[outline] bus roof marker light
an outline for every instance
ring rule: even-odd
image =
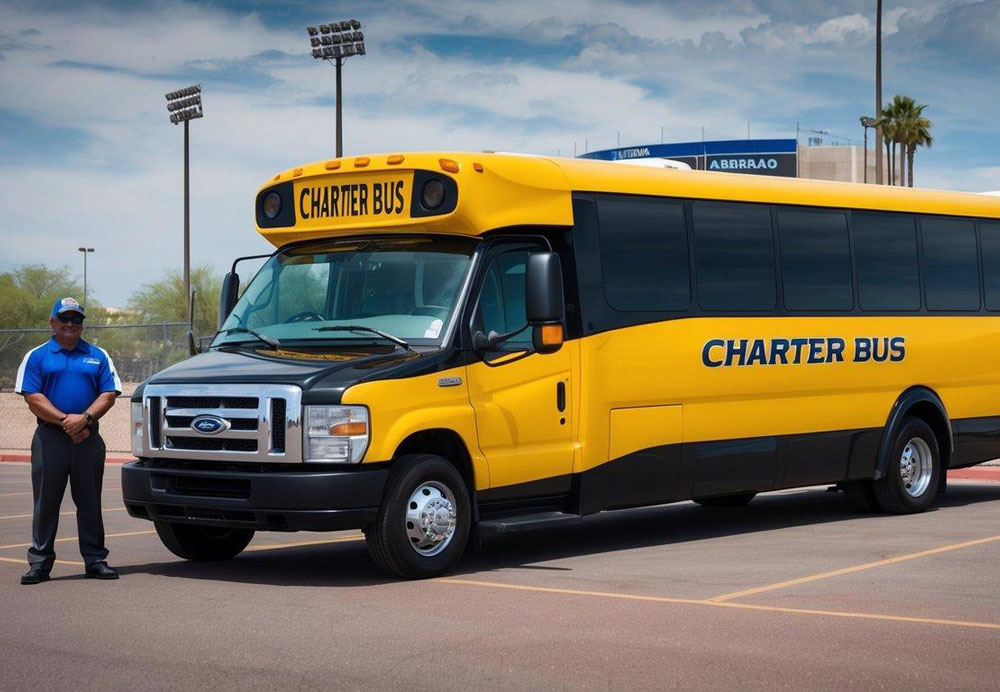
[[[302,175],[303,171],[304,170],[300,167],[293,170],[293,177],[298,177]]]
[[[399,154],[390,155],[387,159],[387,165],[398,165],[402,163],[405,159],[404,155]]]
[[[473,165],[473,169],[477,172],[481,173],[484,172],[484,168],[482,164],[478,162],[474,162]]]
[[[341,166],[341,162],[338,160],[330,160],[325,163],[325,170],[338,170]]]
[[[371,160],[367,157],[357,157],[354,162],[354,166],[357,168],[367,167]]]
[[[459,173],[459,165],[456,161],[449,159],[445,159],[441,158],[443,159],[439,159],[439,164],[442,170],[452,173]]]

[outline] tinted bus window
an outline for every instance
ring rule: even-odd
[[[983,259],[983,270],[985,293],[985,302],[987,310],[1000,310],[1000,222],[987,222],[981,221],[980,225]]]
[[[925,298],[928,310],[978,310],[980,305],[978,257],[974,224],[971,220],[932,218],[921,218],[921,237],[923,250]]]
[[[785,307],[791,310],[850,310],[854,307],[849,242],[846,214],[841,211],[825,211],[801,209],[778,208],[777,216],[784,298]]]
[[[914,220],[912,216],[902,214],[854,212],[853,219],[859,288],[860,306],[862,310],[887,310],[892,311],[919,310],[920,303],[918,256]]]
[[[775,308],[775,274],[773,240],[769,206],[760,205],[725,203],[695,202],[693,206],[693,217],[699,306],[707,310],[771,310]]]
[[[672,311],[688,309],[690,301],[690,291],[688,247],[682,201],[615,195],[598,195],[599,232],[605,296],[610,306],[619,311]]]

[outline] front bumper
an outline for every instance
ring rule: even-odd
[[[376,518],[388,472],[387,468],[326,471],[282,470],[220,470],[162,465],[143,459],[123,465],[121,477],[124,503],[131,516],[147,520],[276,531],[320,531],[362,528],[372,523]]]

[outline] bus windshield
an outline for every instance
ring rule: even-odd
[[[389,238],[358,238],[320,241],[294,246],[271,257],[246,288],[214,340],[212,347],[259,340],[250,330],[282,343],[308,341],[382,340],[374,329],[418,346],[440,346],[454,314],[461,288],[469,271],[476,241],[468,238],[423,237],[408,236]],[[366,330],[342,331],[335,327],[362,327]]]

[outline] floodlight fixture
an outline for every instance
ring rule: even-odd
[[[343,156],[342,136],[342,65],[348,57],[365,55],[364,34],[360,31],[361,23],[356,19],[347,20],[305,27],[309,36],[312,57],[332,62],[336,70],[336,156]]]
[[[185,299],[188,323],[192,324],[191,288],[190,281],[190,186],[189,163],[189,121],[203,117],[202,90],[201,85],[193,85],[166,94],[167,106],[170,122],[176,125],[184,122],[184,271]]]

